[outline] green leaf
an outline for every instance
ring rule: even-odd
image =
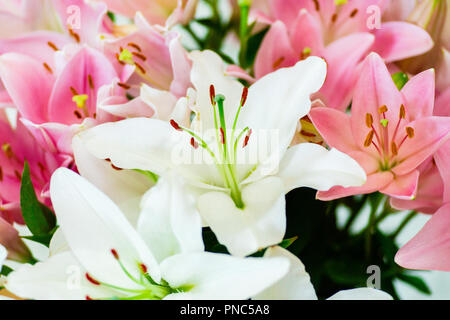
[[[420,278],[420,277],[408,275],[406,274],[399,274],[398,277],[399,279],[415,288],[419,291],[425,294],[429,295],[432,293],[430,289],[423,279]]]
[[[245,60],[246,58],[245,65],[242,66],[244,67],[251,66],[253,65],[259,48],[268,30],[268,28],[267,28],[252,36],[248,39],[247,45],[247,49],[245,53]]]
[[[367,264],[363,261],[355,260],[348,257],[341,260],[330,260],[325,263],[325,271],[330,278],[335,282],[342,285],[360,286],[366,283],[368,276],[366,272],[367,270]]]
[[[279,245],[280,246],[286,249],[292,245],[298,238],[298,236],[293,237],[288,239],[284,239],[281,243],[280,241]]]
[[[47,207],[39,202],[36,196],[30,175],[30,171],[28,163],[25,163],[22,177],[20,193],[20,203],[23,217],[27,226],[33,235],[40,236],[50,234],[56,225],[56,218],[53,212]]]
[[[394,74],[393,73],[392,78],[393,80],[398,89],[400,90],[405,86],[409,79],[407,74],[406,74],[402,72],[399,72]]]
[[[14,271],[14,270],[7,266],[3,265],[3,266],[0,272],[0,275],[6,276],[13,271]]]
[[[54,229],[47,234],[38,235],[26,236],[22,236],[21,238],[36,242],[44,245],[47,247],[49,247],[51,239],[58,228],[58,226],[57,225]]]

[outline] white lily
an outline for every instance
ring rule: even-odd
[[[286,226],[285,209],[285,194],[296,187],[310,187],[320,190],[327,190],[336,185],[348,187],[365,184],[366,175],[356,161],[336,150],[329,151],[315,144],[302,144],[289,148],[300,118],[308,114],[311,106],[310,95],[320,89],[326,76],[326,64],[323,59],[312,57],[298,63],[294,67],[281,69],[259,80],[247,90],[238,82],[225,76],[225,68],[219,56],[209,51],[190,53],[193,64],[191,76],[196,92],[178,103],[193,104],[195,116],[189,125],[183,127],[173,120],[169,123],[160,120],[139,118],[101,125],[81,133],[80,137],[89,152],[101,159],[110,159],[116,167],[127,169],[138,169],[164,175],[170,170],[188,180],[186,191],[196,195],[197,207],[205,224],[211,227],[220,242],[226,246],[232,255],[246,256],[262,248],[279,243],[283,238]],[[191,101],[195,95],[195,102]]]
[[[189,205],[190,200],[177,193],[177,188],[167,190],[171,185],[161,181],[146,198],[144,211],[138,224],[146,234],[143,238],[131,225],[118,208],[108,197],[82,177],[67,169],[59,169],[53,174],[50,190],[57,218],[71,251],[61,251],[44,262],[32,266],[26,265],[8,275],[6,287],[9,291],[23,298],[44,299],[247,299],[262,291],[283,277],[289,269],[289,261],[283,258],[266,259],[258,258],[239,258],[226,255],[202,252],[201,219],[188,216],[181,208]],[[165,196],[158,201],[161,188]],[[151,207],[148,202],[159,202]]]
[[[286,275],[278,282],[255,297],[256,300],[318,300],[317,295],[303,264],[298,258],[287,250],[279,246],[275,246],[267,249],[264,256],[265,258],[284,257],[290,260],[291,264],[288,274]],[[393,300],[390,295],[383,291],[371,288],[358,288],[356,289],[344,290],[340,291],[326,300]]]

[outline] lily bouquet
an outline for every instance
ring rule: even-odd
[[[431,288],[415,270],[450,270],[450,0],[252,0],[105,1],[69,0],[3,0],[0,5],[0,296],[6,299],[156,300],[167,299],[399,299],[397,282],[403,282],[426,294]],[[407,244],[398,240],[407,225],[422,214],[430,220]]]

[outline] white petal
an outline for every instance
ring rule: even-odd
[[[326,300],[393,300],[392,296],[387,293],[383,291],[371,288],[359,288],[355,289],[345,290],[340,291]]]
[[[299,119],[309,113],[311,105],[310,96],[321,88],[325,80],[327,67],[323,59],[316,57],[311,57],[307,59],[299,62],[293,67],[280,69],[263,77],[250,87],[247,102],[242,111],[239,122],[242,128],[249,126],[252,130],[256,132],[260,130],[270,130],[272,134],[277,136],[279,140],[279,150],[282,155],[291,142],[294,135]]]
[[[194,150],[190,144],[190,136],[175,130],[168,122],[155,119],[141,118],[134,118],[112,123],[107,123],[82,132],[78,135],[89,152],[99,159],[109,159],[116,167],[126,169],[138,169],[148,171],[161,175],[170,170],[174,170],[189,180],[209,182],[209,170],[203,161],[193,163],[193,153],[203,149]],[[208,166],[214,169],[213,163]]]
[[[195,51],[190,53],[190,57],[193,62],[191,73],[191,80],[197,92],[196,109],[201,119],[202,126],[201,130],[205,131],[211,129],[215,129],[214,120],[214,115],[210,97],[210,86],[214,85],[216,95],[221,94],[225,96],[224,107],[225,116],[227,127],[231,127],[235,118],[235,114],[239,106],[244,86],[232,78],[225,75],[225,66],[221,58],[214,52],[208,50],[203,52]]]
[[[58,221],[70,247],[77,258],[82,264],[97,280],[123,287],[136,286],[124,273],[111,251],[113,248],[119,254],[120,259],[131,274],[136,277],[140,274],[139,263],[145,264],[154,280],[159,282],[160,276],[157,262],[142,239],[118,208],[108,197],[82,177],[67,169],[59,168],[52,176],[50,191],[52,201]]]
[[[80,137],[76,136],[73,138],[72,145],[75,159],[79,173],[103,192],[116,203],[132,224],[136,225],[140,208],[140,202],[143,195],[154,185],[154,181],[142,174],[131,170],[114,170],[110,163],[94,156],[87,150]]]
[[[5,248],[0,244],[0,269],[1,271],[4,261],[5,259],[6,261],[7,253],[7,252]]]
[[[49,249],[49,256],[53,256],[70,250],[69,244],[68,244],[63,232],[61,228],[58,228],[55,233],[54,233],[50,242]]]
[[[156,111],[154,117],[158,119],[168,121],[170,120],[170,116],[176,104],[177,99],[171,92],[155,89],[145,84],[141,85],[140,95],[141,99],[153,109]]]
[[[290,262],[290,268],[288,273],[278,282],[255,297],[258,300],[317,300],[317,296],[310,280],[309,274],[307,273],[303,264],[297,257],[284,248],[278,246],[276,247],[272,247],[267,249],[264,257],[270,258],[271,257],[286,257]]]
[[[284,258],[273,258],[269,259],[255,258],[239,258],[221,254],[208,253],[183,254],[174,256],[167,259],[161,264],[163,278],[174,288],[186,286],[192,286],[192,289],[185,293],[169,295],[166,299],[205,299],[210,300],[214,299],[233,300],[248,299],[270,286],[281,278],[287,273],[289,266],[289,261]]]
[[[64,253],[53,256],[44,262],[40,262],[34,265],[23,265],[18,269],[7,276],[5,288],[12,293],[22,298],[42,300],[84,300],[88,296],[95,298],[113,296],[112,292],[93,285],[88,282],[85,277],[85,270],[75,258],[71,252],[64,252]]]
[[[190,194],[185,191],[184,181],[171,175],[160,178],[156,186],[149,190],[142,202],[142,209],[138,225],[138,231],[151,250],[155,257],[159,262],[170,256],[180,253],[195,252],[202,252],[204,248],[202,237],[202,222],[195,205],[195,198]]]
[[[198,202],[198,207],[201,215],[204,220],[211,228],[216,235],[220,243],[224,244],[232,255],[241,256],[245,256],[253,253],[261,249],[278,243],[282,241],[285,231],[286,226],[285,207],[285,199],[282,181],[274,177],[269,177],[262,180],[244,187],[242,191],[242,198],[245,205],[244,209],[238,209],[229,195],[223,192],[209,192],[199,197]]]
[[[335,149],[329,151],[319,145],[307,143],[303,143],[288,149],[280,164],[280,170],[278,175],[284,182],[286,192],[299,187],[308,187],[323,191],[329,190],[331,187],[339,185],[345,187],[362,186],[366,181],[366,176],[365,172],[356,161],[347,155]]]

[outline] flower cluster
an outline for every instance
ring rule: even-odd
[[[3,0],[0,9],[0,296],[25,299],[146,300],[175,299],[319,299],[398,299],[393,283],[396,278],[417,285],[406,269],[450,271],[450,0],[246,0],[145,0]],[[417,213],[432,214],[431,219],[416,236],[399,250],[396,237]],[[380,221],[401,211],[407,216],[391,236],[379,229]],[[366,267],[375,264],[391,269],[374,284],[364,281]],[[352,223],[367,206],[371,215],[364,230],[354,231]],[[363,264],[358,274],[349,278],[341,264]],[[335,221],[342,208],[349,213],[343,228]],[[223,5],[230,7],[231,16],[221,15]],[[315,189],[316,198],[306,190]]]

